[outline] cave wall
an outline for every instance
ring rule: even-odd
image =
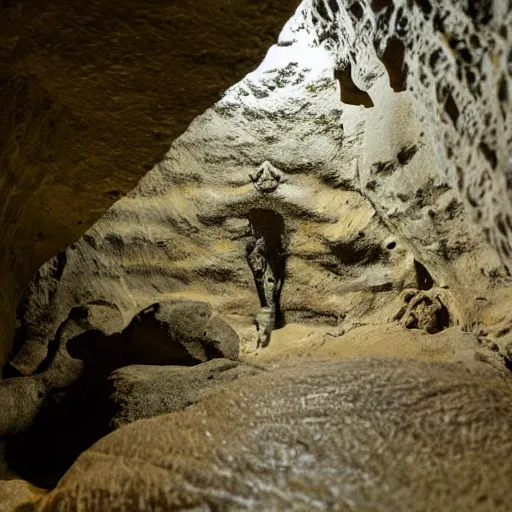
[[[260,307],[256,286],[244,253],[251,238],[250,213],[256,209],[276,212],[283,217],[286,233],[286,273],[280,303],[286,322],[324,323],[345,329],[360,323],[383,323],[395,319],[401,310],[404,291],[431,288],[449,310],[450,322],[468,328],[481,319],[481,298],[491,301],[494,288],[503,284],[506,277],[499,256],[467,213],[460,192],[450,184],[436,157],[436,149],[415,110],[415,97],[408,91],[395,92],[382,62],[375,56],[377,76],[367,89],[372,106],[352,105],[344,89],[347,80],[340,75],[339,54],[316,40],[317,32],[310,29],[300,9],[282,32],[278,46],[272,47],[261,66],[228,91],[222,100],[197,119],[173,145],[164,160],[147,173],[136,188],[117,203],[81,239],[41,269],[31,286],[22,313],[22,337],[29,340],[13,362],[24,374],[33,371],[46,353],[46,348],[71,309],[80,304],[88,309],[90,327],[106,331],[123,329],[140,309],[161,299],[178,298],[206,300],[244,331]],[[262,168],[279,175],[279,182],[270,193],[259,192],[252,179]]]
[[[271,210],[282,216],[287,230],[287,270],[281,298],[283,312],[290,321],[314,321],[335,324],[382,323],[396,318],[404,292],[428,288],[448,308],[451,323],[470,329],[482,322],[490,306],[508,296],[495,291],[508,289],[508,259],[497,234],[507,234],[508,189],[505,184],[510,152],[508,93],[510,89],[507,16],[500,3],[489,4],[488,15],[457,4],[400,2],[316,2],[304,2],[258,69],[228,91],[224,98],[197,120],[128,196],[116,203],[84,237],[42,268],[32,283],[21,312],[22,337],[29,341],[13,363],[24,373],[32,372],[45,353],[46,347],[74,305],[88,308],[91,328],[121,330],[141,307],[166,297],[207,299],[223,314],[247,321],[258,309],[258,294],[244,254],[251,235],[247,219],[252,209]],[[276,189],[265,195],[252,182],[264,166],[280,178]],[[482,205],[487,205],[484,213],[473,202],[475,185]],[[417,269],[423,269],[430,284],[425,288]],[[468,56],[474,43],[477,36],[481,49]],[[435,65],[443,61],[442,73]]]
[[[346,138],[340,123],[339,85],[333,76],[331,56],[321,48],[274,47],[258,70],[230,89],[222,100],[193,122],[185,134],[178,138],[162,162],[155,166],[127,196],[116,203],[82,238],[41,268],[30,288],[22,313],[23,337],[29,339],[14,363],[24,374],[35,370],[53,337],[74,306],[86,306],[90,328],[118,330],[126,326],[136,313],[151,303],[171,299],[207,300],[219,314],[229,316],[247,329],[260,307],[256,285],[245,255],[252,238],[251,217],[260,215],[260,224],[274,225],[273,213],[281,217],[284,223],[286,268],[280,303],[286,321],[326,322],[334,325],[374,314],[379,306],[390,305],[378,318],[385,322],[396,308],[397,289],[415,285],[414,261],[411,251],[396,242],[369,202],[359,194],[345,163],[357,157],[363,140],[361,130]],[[260,193],[252,177],[261,167],[281,175],[276,191]]]
[[[0,365],[9,354],[17,304],[25,286],[40,265],[82,235],[105,211],[110,205],[125,194],[164,155],[173,139],[182,133],[193,119],[217,100],[225,90],[257,65],[298,3],[292,0],[263,2],[224,0],[199,3],[188,0],[173,2],[154,0],[148,2],[82,1],[13,1],[2,2],[0,10],[0,189],[2,249],[0,257]]]
[[[510,4],[502,0],[477,2],[414,0],[332,1],[317,0],[303,4],[303,9],[288,24],[287,41],[298,40],[306,25],[315,36],[315,42],[331,50],[336,57],[338,71],[356,90],[369,96],[372,104],[387,110],[390,99],[384,91],[387,83],[396,92],[407,90],[411,96],[414,115],[419,123],[422,136],[432,150],[440,172],[436,184],[453,189],[459,196],[471,221],[478,225],[488,241],[499,254],[504,265],[510,268],[511,214],[510,190],[512,131],[510,100],[512,87],[512,43],[511,38],[512,10]],[[384,216],[388,216],[392,207],[382,205],[378,192],[373,198]]]

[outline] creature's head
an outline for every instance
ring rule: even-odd
[[[275,167],[270,162],[266,161],[260,165],[256,171],[250,173],[250,177],[257,191],[261,193],[269,193],[275,191],[281,183],[285,182],[286,180],[284,173]]]

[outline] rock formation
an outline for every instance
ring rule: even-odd
[[[87,308],[90,327],[108,333],[123,329],[135,314],[149,304],[172,297],[202,300],[211,303],[217,313],[246,330],[238,332],[245,341],[256,342],[243,336],[261,307],[274,308],[279,298],[279,322],[303,321],[333,324],[364,321],[386,322],[401,307],[400,290],[418,287],[418,267],[411,250],[382,223],[371,204],[359,192],[352,162],[361,150],[362,138],[361,125],[349,137],[339,124],[341,108],[337,83],[332,76],[332,64],[324,50],[311,48],[305,56],[317,64],[309,72],[287,62],[293,47],[283,47],[269,56],[284,55],[284,70],[264,67],[230,90],[224,99],[193,123],[189,130],[175,143],[164,161],[153,169],[127,197],[117,202],[84,237],[42,268],[31,287],[21,319],[26,342],[13,364],[24,374],[30,374],[46,355],[48,344],[74,307]],[[285,276],[273,276],[279,297],[256,276],[249,260],[257,260],[254,247],[262,242],[273,247],[274,264],[264,266],[274,273],[285,263]],[[260,176],[275,189],[262,192],[255,186],[255,176],[269,160]],[[268,168],[281,177],[277,187],[264,174],[272,175]]]
[[[110,397],[114,405],[115,412],[112,418],[111,427],[116,429],[140,419],[149,418],[183,410],[198,401],[213,389],[245,376],[259,374],[262,370],[255,367],[223,359],[215,359],[193,367],[136,365],[128,366],[115,371],[110,378],[114,386],[114,391]]]
[[[27,343],[13,363],[24,375],[32,372],[70,310],[78,305],[99,312],[94,328],[105,331],[112,328],[103,317],[114,314],[121,330],[142,307],[168,297],[197,298],[210,302],[219,313],[246,327],[250,318],[256,318],[260,346],[266,344],[273,329],[291,321],[326,322],[341,326],[401,320],[407,327],[424,327],[432,333],[454,323],[468,330],[483,322],[496,323],[503,315],[488,312],[503,300],[495,291],[507,289],[507,258],[485,238],[481,223],[475,224],[466,206],[468,195],[458,185],[456,165],[467,168],[467,187],[488,164],[467,140],[466,123],[444,122],[438,96],[411,71],[413,59],[420,59],[428,38],[432,47],[443,34],[442,28],[475,32],[481,25],[478,17],[447,18],[441,28],[442,7],[432,7],[432,13],[417,5],[385,4],[382,9],[361,4],[324,4],[323,0],[299,9],[259,68],[229,90],[225,97],[198,119],[130,194],[116,203],[84,237],[41,269],[30,289],[21,318]],[[349,104],[347,77],[342,74],[349,64],[355,85],[371,98],[372,108]],[[481,117],[508,115],[505,102],[488,102],[481,96]],[[505,43],[497,6],[496,17],[482,28],[486,38]],[[404,46],[400,89],[388,59],[386,43],[398,55]],[[461,67],[462,40],[446,66]],[[467,155],[457,147],[472,148],[473,166],[461,162]],[[496,132],[494,146],[506,143],[507,133]],[[499,157],[496,177],[509,162]],[[350,35],[334,28],[348,25],[354,28]],[[405,17],[416,29],[404,33]],[[480,86],[492,87],[492,80],[484,78]],[[463,87],[455,75],[453,87]],[[440,47],[440,60],[448,49]],[[507,358],[506,344],[499,349]],[[438,85],[451,76],[447,71]],[[501,59],[495,66],[506,68]],[[406,34],[418,34],[414,41]]]
[[[183,412],[138,421],[107,436],[82,455],[55,489],[41,503],[37,511],[86,510],[93,512],[107,510],[327,510],[438,511],[465,510],[507,510],[512,464],[509,455],[512,445],[512,396],[510,386],[487,377],[472,375],[452,364],[381,360],[377,361],[337,361],[301,363],[233,381]]]
[[[72,394],[76,388],[88,388],[90,392],[97,382],[107,378],[115,369],[134,364],[151,365],[175,365],[190,366],[216,358],[239,359],[239,341],[235,332],[220,318],[211,316],[211,307],[206,303],[181,301],[176,303],[162,303],[153,305],[138,314],[124,331],[107,336],[100,331],[87,329],[87,324],[80,311],[74,311],[59,332],[54,347],[50,347],[48,356],[42,361],[34,375],[0,380],[0,401],[5,411],[0,418],[0,439],[27,431],[34,423],[55,394]]]

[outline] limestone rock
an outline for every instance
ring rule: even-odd
[[[43,499],[38,511],[76,510],[81,506],[89,511],[118,510],[209,510],[215,507],[224,510],[348,510],[486,510],[507,511],[512,465],[509,455],[512,445],[512,392],[509,385],[492,377],[475,377],[456,364],[389,360],[304,362],[236,380],[181,412],[135,422],[112,433],[83,454],[50,494]]]
[[[117,409],[116,413],[111,422],[111,427],[115,429],[137,420],[148,418],[182,410],[196,402],[213,388],[218,387],[242,376],[260,373],[253,367],[223,359],[217,359],[192,367],[134,365],[116,370],[110,377],[115,390],[111,398]]]
[[[219,317],[212,317],[205,328],[204,339],[205,351],[209,357],[217,357],[220,355],[228,359],[235,360],[239,359],[239,337],[232,327],[225,321]]]
[[[511,87],[512,37],[510,30],[512,11],[509,4],[500,0],[463,4],[453,1],[369,1],[319,0],[305,3],[280,39],[287,44],[300,40],[306,26],[317,44],[327,47],[336,57],[338,73],[358,90],[368,95],[376,107],[374,114],[387,109],[387,116],[381,117],[381,128],[391,127],[388,116],[399,117],[390,100],[389,90],[396,92],[409,91],[416,119],[420,122],[423,140],[432,148],[440,173],[433,186],[449,187],[456,191],[474,221],[483,231],[504,262],[510,264],[511,203],[510,198],[510,161],[512,138],[510,98]],[[387,130],[366,147],[371,156],[383,151],[382,143],[386,144],[390,156],[395,154],[400,165],[392,165],[394,158],[382,162],[385,172],[377,170],[377,181],[398,180],[411,172],[402,166],[415,155],[418,147],[405,145],[398,152],[396,146],[400,139],[392,130]],[[380,197],[382,192],[377,191],[370,196],[391,213]],[[374,162],[368,161],[369,172]]]
[[[91,396],[113,370],[131,364],[159,365],[180,364],[189,366],[215,358],[239,359],[239,339],[234,330],[221,318],[213,316],[211,306],[203,302],[182,301],[178,302],[155,304],[140,313],[124,331],[107,336],[100,332],[89,330],[68,340],[65,334],[73,331],[68,327],[60,330],[57,342],[59,346],[38,367],[34,375],[10,378],[0,381],[0,405],[3,412],[0,416],[0,440],[26,431],[32,426],[57,393],[61,393],[72,398],[74,393],[87,389]]]
[[[46,397],[46,388],[40,376],[32,376],[28,377],[21,377],[9,379],[0,382],[0,402],[2,412],[0,416],[0,439],[22,432],[30,427],[43,405]]]
[[[153,305],[141,312],[124,332],[128,360],[130,364],[177,364],[181,358],[183,364],[196,364],[214,358],[238,359],[239,349],[239,340],[237,334],[225,321],[218,317],[212,317],[212,308],[210,304],[198,301],[168,301]],[[184,354],[178,355],[180,349]]]
[[[417,328],[422,329],[431,334],[437,333],[447,327],[449,323],[449,313],[445,303],[443,290],[434,288],[427,291],[407,290],[403,293],[404,303],[404,307],[400,309],[395,318],[401,322],[407,328]]]
[[[56,353],[43,362],[34,375],[9,378],[0,381],[0,408],[2,412],[0,416],[0,441],[24,432],[34,425],[42,412],[52,400],[52,395],[75,384],[83,372],[83,363],[72,358],[64,347],[59,347]]]
[[[247,258],[248,247],[260,236],[270,248],[269,265],[284,275],[270,277],[281,280],[277,323],[293,321],[336,324],[346,320],[384,322],[398,310],[401,289],[418,286],[418,275],[412,251],[381,222],[372,206],[359,192],[354,162],[360,150],[361,134],[360,130],[345,138],[339,119],[341,112],[337,85],[332,75],[332,63],[323,50],[308,49],[301,66],[288,63],[295,54],[285,47],[276,53],[283,60],[278,69],[269,69],[267,64],[229,92],[223,100],[194,122],[186,134],[175,143],[164,161],[153,169],[129,195],[117,203],[82,239],[68,248],[59,282],[43,268],[31,285],[25,303],[22,325],[26,346],[13,363],[27,375],[45,354],[45,349],[74,306],[96,311],[100,304],[111,304],[110,315],[119,319],[118,331],[126,327],[136,313],[149,304],[171,299],[206,300],[223,319],[240,318],[249,326],[266,299],[264,290],[259,290]],[[261,192],[254,184],[254,171],[261,169],[279,185],[271,192]],[[106,331],[105,314],[91,319],[90,328]],[[38,354],[33,363],[21,365],[20,360],[28,361],[27,353]]]
[[[299,2],[295,0],[256,2],[249,0],[224,0],[203,2],[158,0],[151,3],[77,0],[72,4],[62,0],[47,2],[30,0],[1,2],[0,15],[0,202],[3,206],[0,221],[3,251],[0,260],[0,362],[3,366],[9,352],[17,305],[23,289],[39,265],[79,237],[111,204],[134,186],[142,175],[161,159],[172,140],[182,133],[193,119],[216,101],[226,89],[256,67]]]

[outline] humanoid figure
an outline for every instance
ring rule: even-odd
[[[272,331],[276,325],[276,317],[278,309],[279,297],[282,285],[282,278],[278,275],[271,262],[277,255],[273,255],[269,254],[268,244],[266,242],[264,236],[259,236],[248,248],[247,260],[254,277],[261,305],[262,306],[259,312],[256,316],[255,321],[258,333],[258,347],[263,347],[268,345]]]

